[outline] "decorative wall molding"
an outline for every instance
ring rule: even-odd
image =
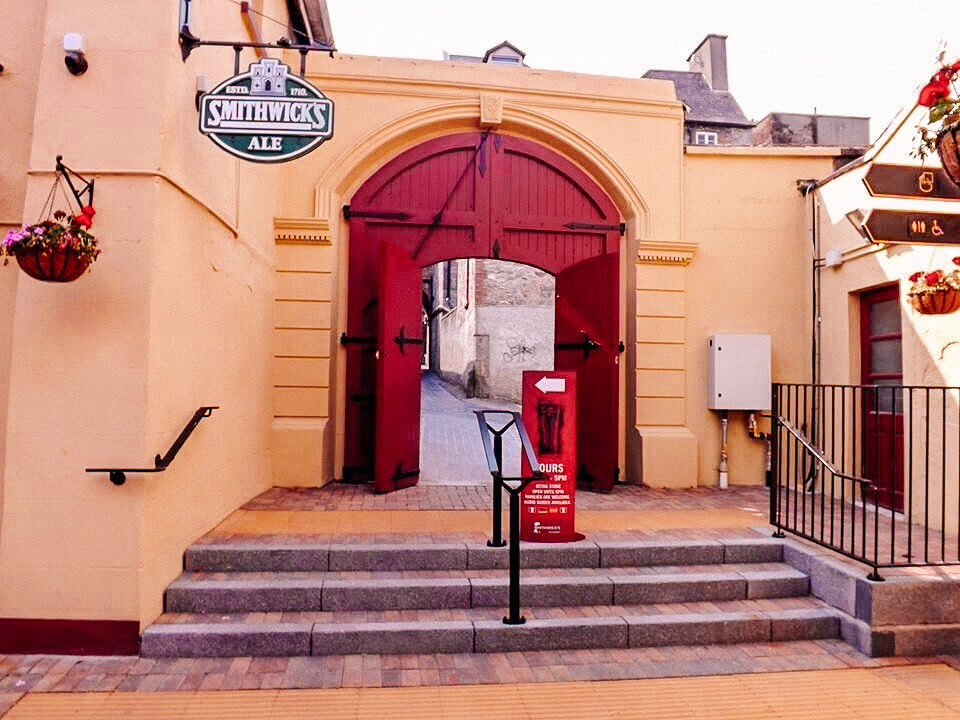
[[[281,244],[331,245],[329,220],[322,218],[274,218],[275,242]]]
[[[639,245],[637,253],[637,263],[649,264],[678,265],[686,266],[690,263],[697,249],[697,245],[690,243],[650,243],[644,242]]]
[[[503,95],[488,93],[480,93],[480,125],[483,127],[494,127],[499,126],[502,122],[503,117],[504,99]]]

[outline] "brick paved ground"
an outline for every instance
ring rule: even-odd
[[[42,692],[153,691],[302,688],[403,687],[489,683],[511,683],[673,677],[858,667],[874,667],[947,662],[958,668],[958,658],[866,658],[838,639],[804,642],[695,647],[589,650],[461,655],[377,655],[280,658],[240,658],[162,659],[21,655],[0,656],[0,715],[25,694]]]
[[[244,510],[489,510],[492,502],[492,487],[488,485],[478,486],[433,486],[419,485],[389,494],[375,494],[368,485],[333,483],[320,488],[272,488],[242,506]],[[766,514],[769,509],[769,496],[766,487],[733,487],[723,491],[712,488],[698,488],[679,490],[654,489],[636,485],[618,484],[611,493],[577,492],[576,501],[578,510],[675,510],[750,509]]]

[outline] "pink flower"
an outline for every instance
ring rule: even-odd
[[[936,270],[931,272],[924,275],[925,281],[928,287],[932,287],[936,285],[940,280],[943,274],[941,270]]]
[[[909,276],[909,280],[912,282],[917,282],[922,276],[923,278],[923,273],[920,271],[918,271]]]

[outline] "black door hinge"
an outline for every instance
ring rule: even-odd
[[[341,345],[349,345],[354,344],[359,345],[372,346],[376,346],[377,339],[373,337],[348,336],[346,333],[342,333],[339,341]]]
[[[390,220],[407,220],[412,216],[408,213],[404,212],[370,211],[352,210],[349,205],[343,205],[343,215],[346,220],[356,217],[359,218],[385,219]]]
[[[423,345],[423,340],[419,338],[409,338],[405,336],[405,331],[403,326],[401,326],[398,336],[394,338],[394,342],[399,346],[401,354],[405,354],[405,345],[412,344]]]
[[[564,226],[570,229],[574,229],[606,231],[617,231],[622,236],[625,232],[625,223],[613,224],[600,224],[576,222],[569,222]]]
[[[579,342],[563,342],[555,344],[555,350],[582,350],[586,359],[592,351],[598,350],[602,345],[592,338],[585,330],[581,330],[580,332],[584,339]]]

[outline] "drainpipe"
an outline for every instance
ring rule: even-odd
[[[728,483],[728,411],[724,410],[721,413],[721,442],[719,472],[719,485],[720,489],[727,489]]]

